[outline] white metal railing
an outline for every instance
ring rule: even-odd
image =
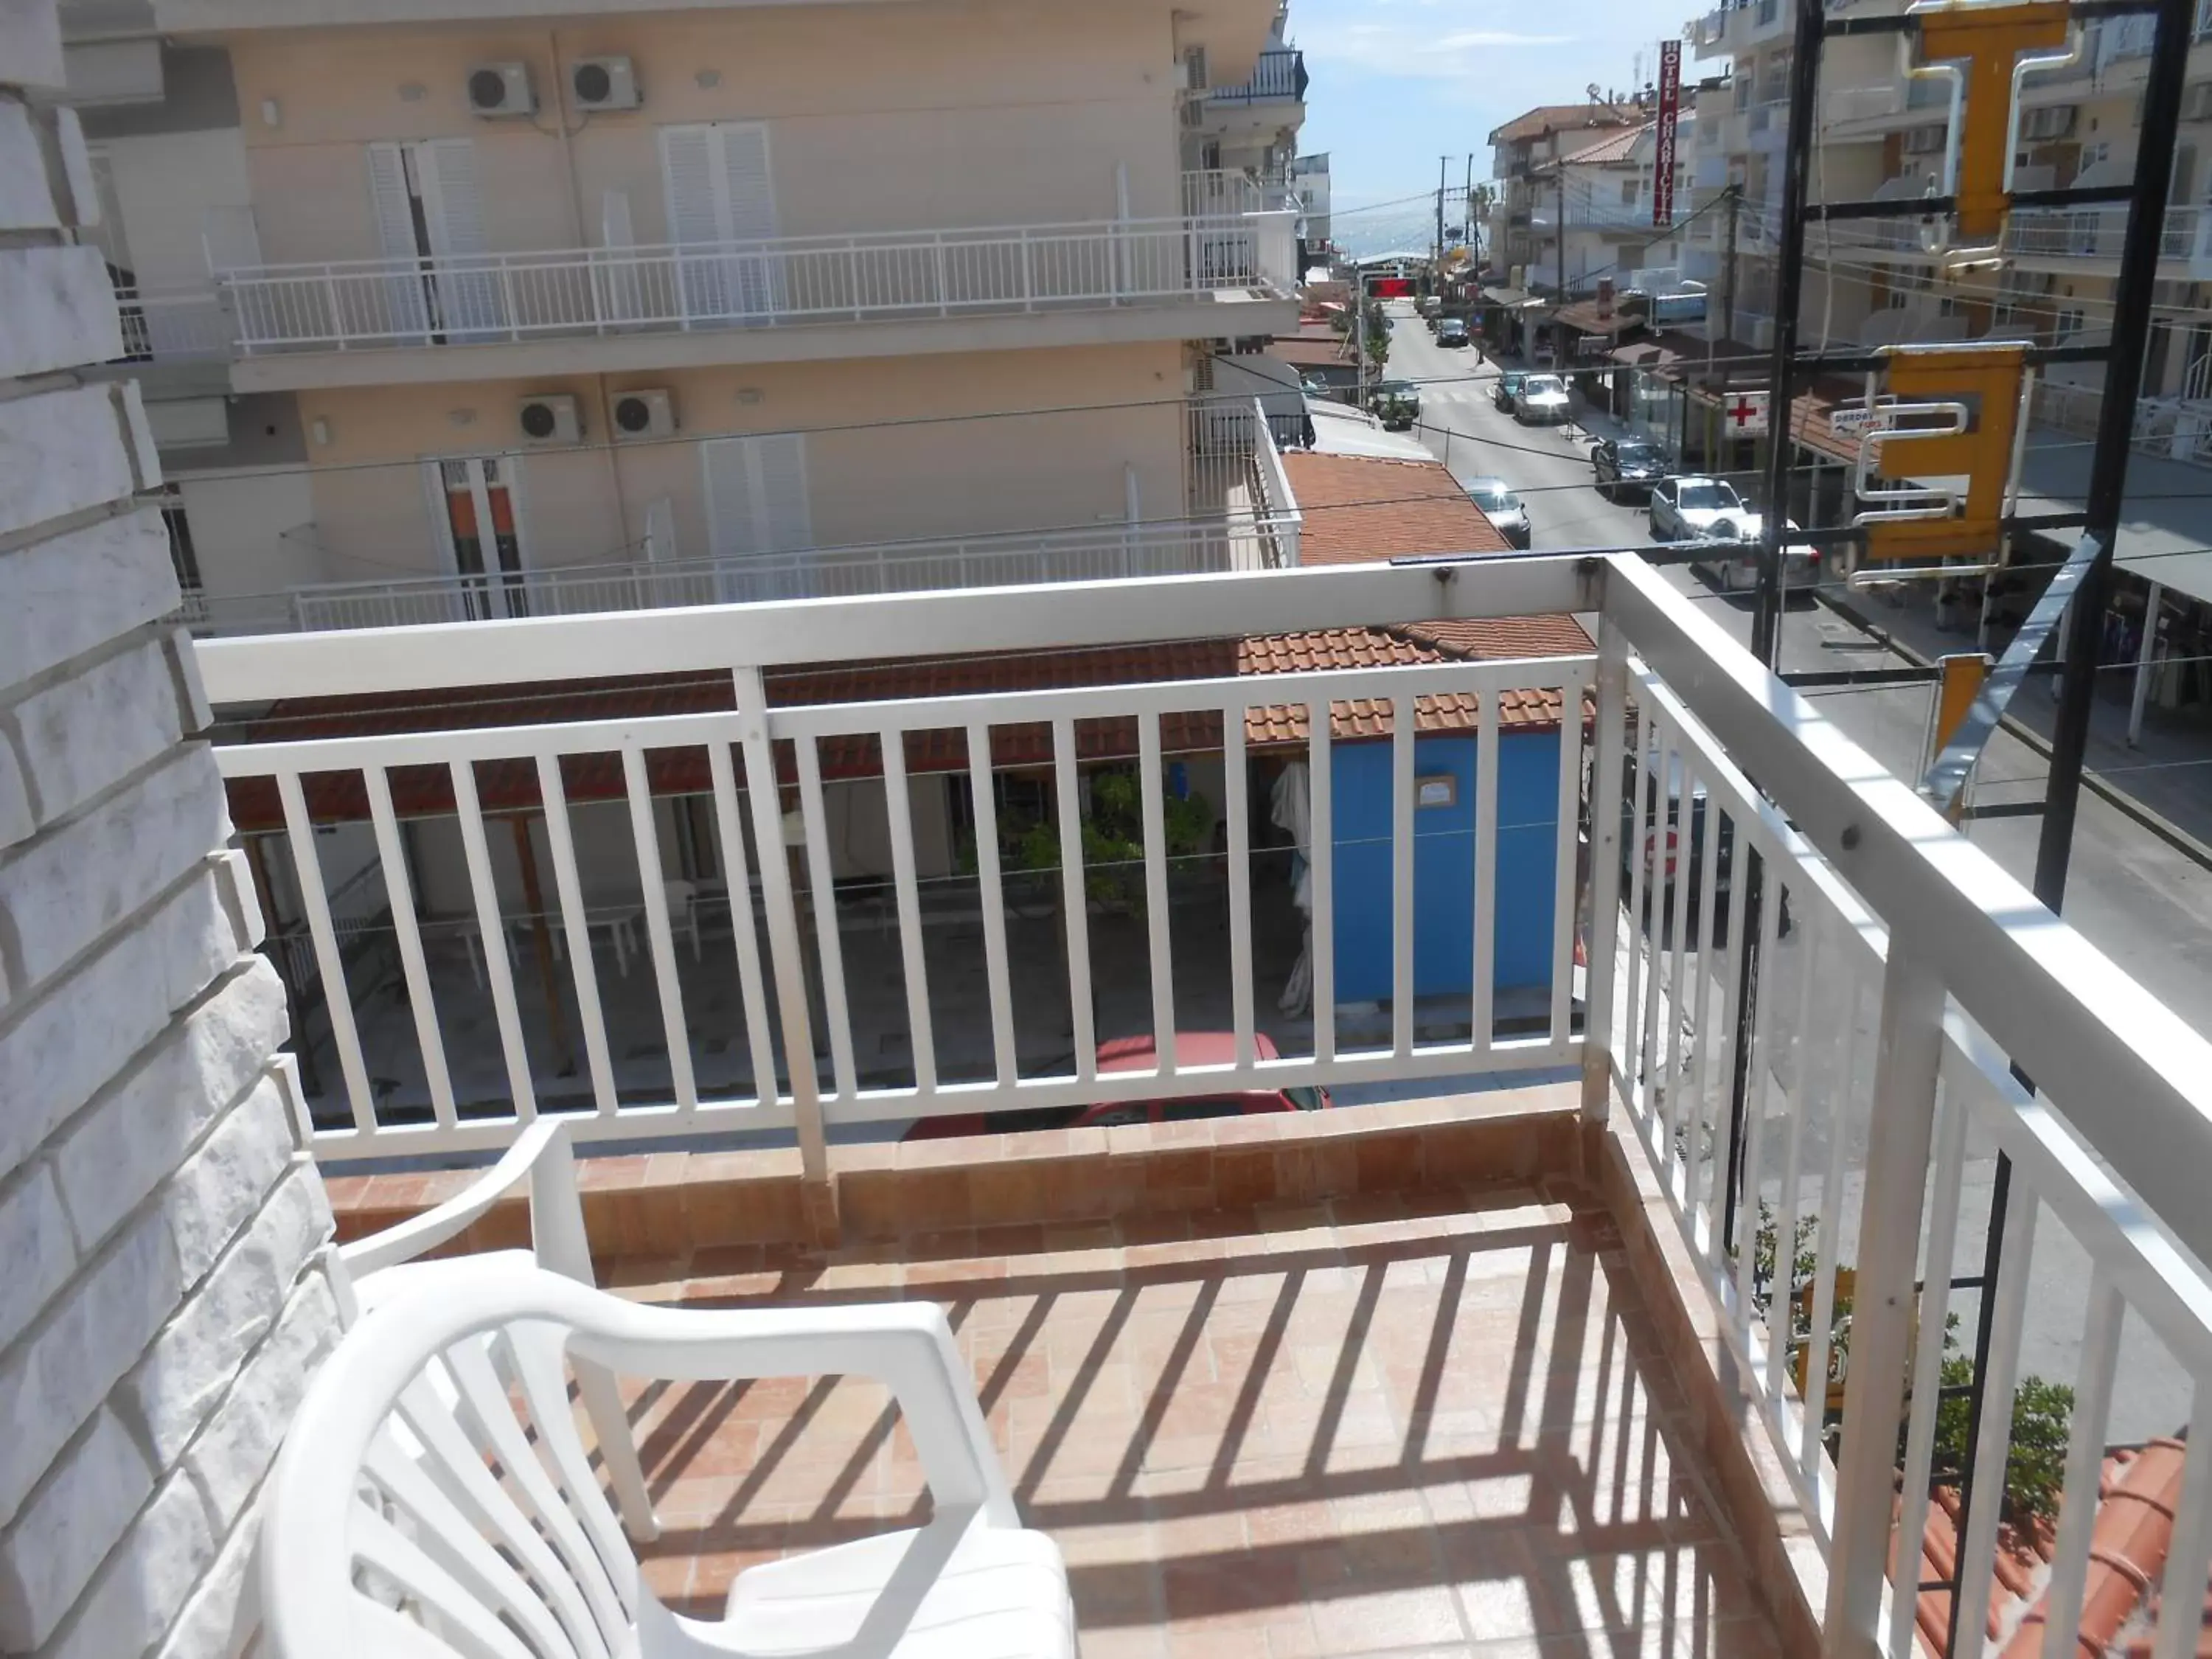
[[[148,290],[118,285],[114,290],[121,323],[125,349],[121,362],[139,362],[220,360],[231,356],[236,345],[236,330],[214,289]]]
[[[541,811],[551,880],[541,926],[565,937],[584,1048],[579,1139],[645,1139],[791,1125],[810,1176],[830,1172],[825,1125],[1265,1087],[1461,1075],[1580,1062],[1585,1117],[1619,1120],[1642,1143],[1748,1408],[1794,1486],[1810,1535],[1829,1648],[1911,1659],[1918,1552],[1886,1583],[1893,1526],[1917,1540],[1937,1463],[1953,1275],[1978,1253],[1961,1195],[1997,1149],[2013,1168],[1961,1571],[1962,1629],[1983,1630],[2006,1497],[2013,1398],[2027,1365],[2027,1286],[2079,1361],[2047,1591],[2056,1630],[2079,1614],[2105,1444],[2115,1438],[2115,1376],[2171,1376],[2157,1407],[2191,1425],[2155,1655],[2193,1652],[2212,1534],[2212,1288],[2189,1255],[2212,1256],[2212,1048],[1727,636],[1721,624],[1633,556],[1567,556],[1421,567],[1363,566],[856,602],[735,607],[428,633],[220,641],[199,647],[204,681],[217,705],[367,695],[438,702],[461,687],[675,672],[727,677],[727,711],[562,720],[557,702],[488,726],[447,704],[451,729],[219,744],[225,777],[279,805],[316,949],[333,952],[310,799],[362,802],[388,878],[403,995],[335,1019],[338,1114],[311,1132],[324,1158],[503,1146],[553,1097],[560,1062],[500,949],[476,1003],[426,947],[398,817],[448,820],[471,912],[487,939],[511,930],[486,815]],[[1129,673],[1138,645],[1563,611],[1599,616],[1599,655],[1230,678],[1231,653],[1183,658],[1186,678],[1097,684],[1079,660],[1058,689],[959,690],[943,654],[1043,664],[1102,647]],[[1566,713],[1509,799],[1500,766],[1477,765],[1446,840],[1416,788],[1442,762],[1403,713],[1472,695],[1474,756],[1516,740],[1501,711],[1535,692]],[[1255,759],[1304,821],[1311,1022],[1270,1013],[1291,888],[1255,856]],[[591,887],[626,874],[652,986],[623,987],[594,954]],[[884,805],[890,870],[872,894],[831,879],[856,789]],[[665,879],[657,797],[690,794],[693,836],[720,848],[720,887]],[[961,796],[975,838],[959,860],[922,852],[912,784],[928,768]],[[1462,916],[1473,982],[1424,995],[1414,938]],[[363,1043],[419,1042],[419,1101],[371,1092]],[[1094,1040],[1128,1027],[1153,1033],[1156,1071],[1096,1074]],[[1128,763],[1133,832],[1093,835],[1097,768]],[[1218,791],[1220,856],[1170,793],[1200,759]],[[1225,1063],[1190,1064],[1176,1043],[1194,1017],[1236,1034]],[[895,695],[870,669],[897,656],[931,658],[931,694]],[[459,1085],[444,1035],[465,1024],[498,1036]],[[1391,725],[1371,743],[1314,717],[1334,704]],[[910,1054],[901,1076],[864,1074],[863,1055]],[[596,812],[586,860],[571,820]],[[1194,896],[1207,925],[1171,926]],[[996,768],[1037,781],[1003,794]]]
[[[1182,210],[1186,217],[1200,218],[1237,217],[1263,210],[1263,191],[1260,182],[1248,172],[1233,169],[1189,170],[1181,175]]]
[[[1261,52],[1252,76],[1241,84],[1208,88],[1204,95],[1208,103],[1241,104],[1303,99],[1307,78],[1301,50],[1274,46]]]
[[[2125,242],[2127,210],[2124,208],[2085,210],[2023,210],[2010,216],[2005,245],[2014,252],[2062,257],[2118,259]],[[2160,249],[2161,259],[2212,260],[2212,214],[2199,206],[2169,206],[2163,216]]]
[[[244,268],[220,275],[245,352],[483,343],[551,336],[842,320],[899,319],[1111,305],[1271,285],[1283,272],[1263,260],[1260,243],[1271,222],[1267,216],[1103,221],[1082,223],[787,238],[768,240],[390,258]]]
[[[2193,397],[2186,387],[2181,397],[2147,397],[2137,401],[2132,425],[2132,444],[2140,453],[2201,465],[2212,465],[2212,399],[2199,387]],[[2101,387],[2039,381],[2031,394],[2032,419],[2037,423],[2085,437],[2094,436],[2103,395]]]
[[[284,594],[202,599],[195,621],[210,634],[401,627],[511,617],[551,617],[778,599],[840,597],[1192,573],[1232,568],[1240,542],[1296,532],[1295,520],[1270,513],[1243,520],[1231,516],[805,550],[790,553],[663,561],[644,559],[486,575],[436,574],[303,586]]]
[[[511,617],[563,616],[755,601],[1105,580],[1296,565],[1301,516],[1278,446],[1297,441],[1297,417],[1270,414],[1261,399],[1204,398],[1184,408],[1185,440],[1191,468],[1188,517],[823,547],[779,553],[681,558],[672,550],[579,565],[466,574],[446,572],[296,586],[283,592],[212,595],[191,589],[177,614],[194,631],[207,635],[399,627]]]

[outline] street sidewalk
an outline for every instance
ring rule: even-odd
[[[2212,868],[2212,731],[2190,718],[2146,707],[2140,747],[2130,748],[2125,741],[2135,671],[2131,664],[2102,668],[2084,763],[2097,793],[2201,864]],[[1831,592],[1821,596],[1830,609],[1863,629],[1887,636],[1900,654],[1923,663],[1976,649],[1973,631],[1938,629],[1930,588],[1926,583],[1899,583],[1893,592]],[[2034,677],[2016,692],[2008,709],[2008,723],[2015,733],[2046,756],[2054,726],[2057,676]],[[1978,780],[1976,799],[1984,805],[2039,799],[2045,772],[2039,765],[2029,775],[1986,775]],[[2001,656],[2006,635],[1992,636],[1991,656]]]

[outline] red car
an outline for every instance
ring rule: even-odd
[[[916,1122],[902,1137],[908,1141],[1027,1130],[1178,1121],[1249,1114],[1321,1109],[1332,1104],[1327,1090],[1313,1086],[1291,1086],[1270,1090],[1242,1090],[1147,1100],[1108,1102],[1089,1105],[933,1116]],[[1096,1068],[1100,1074],[1153,1071],[1157,1066],[1156,1045],[1150,1036],[1112,1039],[1098,1046]],[[1231,1032],[1178,1033],[1175,1037],[1178,1066],[1226,1066],[1235,1062],[1235,1037]],[[1279,1051],[1266,1033],[1255,1033],[1255,1051],[1261,1060],[1279,1059]]]

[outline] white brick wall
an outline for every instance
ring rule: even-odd
[[[210,721],[187,647],[165,619],[179,599],[158,515],[139,495],[159,480],[134,386],[50,381],[0,391],[0,1651],[51,1659],[230,1659],[252,1640],[252,1505],[285,1425],[337,1329],[337,1301],[319,1261],[332,1227],[319,1177],[299,1146],[282,987],[255,951],[263,923],[201,732]],[[1,1],[0,155],[0,381],[116,356],[118,325],[99,254],[77,241],[83,143],[68,111],[27,106],[20,89],[61,79],[53,0]]]

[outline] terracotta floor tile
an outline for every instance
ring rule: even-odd
[[[1451,1592],[1439,1587],[1330,1596],[1313,1604],[1312,1616],[1320,1650],[1326,1654],[1364,1653],[1456,1641],[1463,1636],[1458,1608]]]
[[[738,1249],[703,1252],[690,1264],[626,1263],[625,1275],[676,1297],[806,1303],[914,1293],[945,1306],[1025,1520],[1057,1537],[1068,1559],[1085,1659],[1160,1659],[1221,1652],[1263,1659],[1404,1658],[1435,1649],[1486,1659],[1772,1659],[1773,1635],[1723,1528],[1681,1399],[1600,1212],[1521,1189],[1455,1190],[1231,1213],[936,1237],[916,1248],[882,1243],[799,1259]],[[624,1388],[665,1535],[647,1557],[652,1581],[686,1607],[712,1618],[734,1576],[751,1562],[919,1522],[927,1502],[911,1437],[881,1386],[861,1379],[802,1377]]]

